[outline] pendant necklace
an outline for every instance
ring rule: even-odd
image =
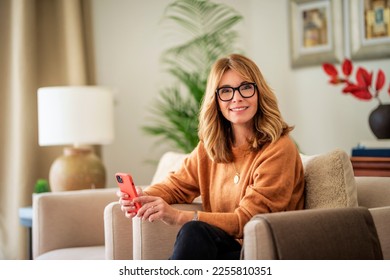
[[[235,164],[233,160],[233,165],[236,173],[235,174],[234,178],[233,179],[234,184],[238,185],[237,184],[239,183],[240,179],[240,174],[237,169]]]

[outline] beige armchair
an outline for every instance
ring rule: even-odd
[[[116,195],[117,188],[109,188],[105,189],[96,189],[36,194],[33,198],[33,224],[32,235],[33,259],[81,260],[106,259],[132,259],[133,236],[132,231],[132,221],[124,217],[117,204],[118,199]],[[159,181],[169,172],[177,169],[185,155],[173,153],[168,153],[162,157],[163,166],[160,164],[154,176],[153,181]],[[112,226],[103,227],[109,220]],[[165,157],[174,160],[164,160]],[[116,243],[117,239],[123,241]],[[110,246],[105,246],[106,241]]]
[[[306,192],[305,209],[317,209],[321,211],[331,208],[361,207],[372,208],[390,206],[390,178],[380,177],[354,177],[351,163],[347,154],[339,149],[331,152],[312,156],[302,155],[305,172]],[[166,225],[160,222],[142,222],[136,218],[131,221],[125,217],[117,202],[112,202],[106,207],[104,218],[106,254],[106,259],[168,259],[171,253],[176,235],[179,228]],[[160,161],[154,180],[157,181],[168,172],[175,170],[186,156],[167,152]],[[249,227],[245,229],[244,242],[244,257],[248,259],[259,256],[255,251],[257,247],[252,243],[259,242],[257,232]],[[375,223],[378,227],[379,236],[381,240],[384,257],[388,257],[390,242],[383,239],[384,233],[388,233],[388,229],[383,222],[387,214],[374,215]],[[175,205],[175,207],[186,207],[186,209],[201,209],[201,203],[197,202],[189,205]],[[345,221],[339,221],[341,227],[345,227]],[[255,221],[259,217],[254,217]]]
[[[58,192],[35,194],[33,198],[33,224],[32,231],[33,259],[43,259],[74,260],[85,259],[89,260],[98,259],[105,259],[104,234],[104,221],[103,217],[104,209],[110,202],[118,200],[115,194],[116,189],[99,189]]]

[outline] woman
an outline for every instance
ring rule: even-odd
[[[122,209],[129,218],[136,216],[148,221],[161,220],[170,225],[182,225],[177,237],[171,259],[239,259],[245,224],[256,214],[292,210],[302,209],[304,181],[303,169],[298,150],[288,135],[292,128],[284,122],[279,111],[275,95],[269,87],[255,63],[242,55],[233,54],[225,58],[219,59],[213,66],[209,75],[205,96],[200,111],[199,136],[200,142],[178,171],[170,175],[162,182],[149,187],[131,202],[124,193],[118,192]],[[200,194],[204,210],[197,212],[177,210],[169,205],[176,203],[190,203]],[[142,203],[142,208],[135,215],[134,202]]]

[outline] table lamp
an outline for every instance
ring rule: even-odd
[[[60,86],[56,87],[44,87],[38,89],[38,116],[39,146],[65,145],[64,151],[63,155],[56,159],[51,166],[49,176],[49,183],[52,191],[59,191],[95,188],[104,188],[106,181],[106,174],[104,166],[102,162],[94,152],[92,145],[96,145],[109,144],[114,139],[113,116],[113,101],[112,92],[107,88],[95,86]]]

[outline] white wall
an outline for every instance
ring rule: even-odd
[[[164,72],[159,61],[162,52],[171,44],[160,22],[164,9],[170,1],[166,0],[150,0],[146,1],[126,0],[93,0],[94,33],[98,84],[109,86],[116,89],[116,138],[113,144],[103,147],[103,155],[108,173],[110,186],[114,186],[113,174],[117,171],[132,172],[137,184],[149,184],[156,166],[145,162],[149,160],[157,160],[167,147],[155,148],[156,138],[144,134],[140,128],[150,115],[149,110],[163,85],[167,85],[169,78]],[[340,88],[328,85],[327,78],[320,65],[298,69],[291,69],[289,55],[288,0],[239,0],[218,0],[235,8],[244,16],[244,20],[238,28],[241,34],[240,44],[248,56],[257,62],[267,80],[278,96],[281,110],[287,122],[296,126],[293,136],[304,153],[313,154],[324,152],[336,148],[341,148],[348,152],[361,140],[375,139],[368,126],[368,115],[376,106],[376,101],[364,102],[341,94]],[[390,79],[390,59],[356,63],[373,70],[382,68],[387,75],[387,85]],[[383,91],[381,95],[383,101],[389,102],[389,95]]]

